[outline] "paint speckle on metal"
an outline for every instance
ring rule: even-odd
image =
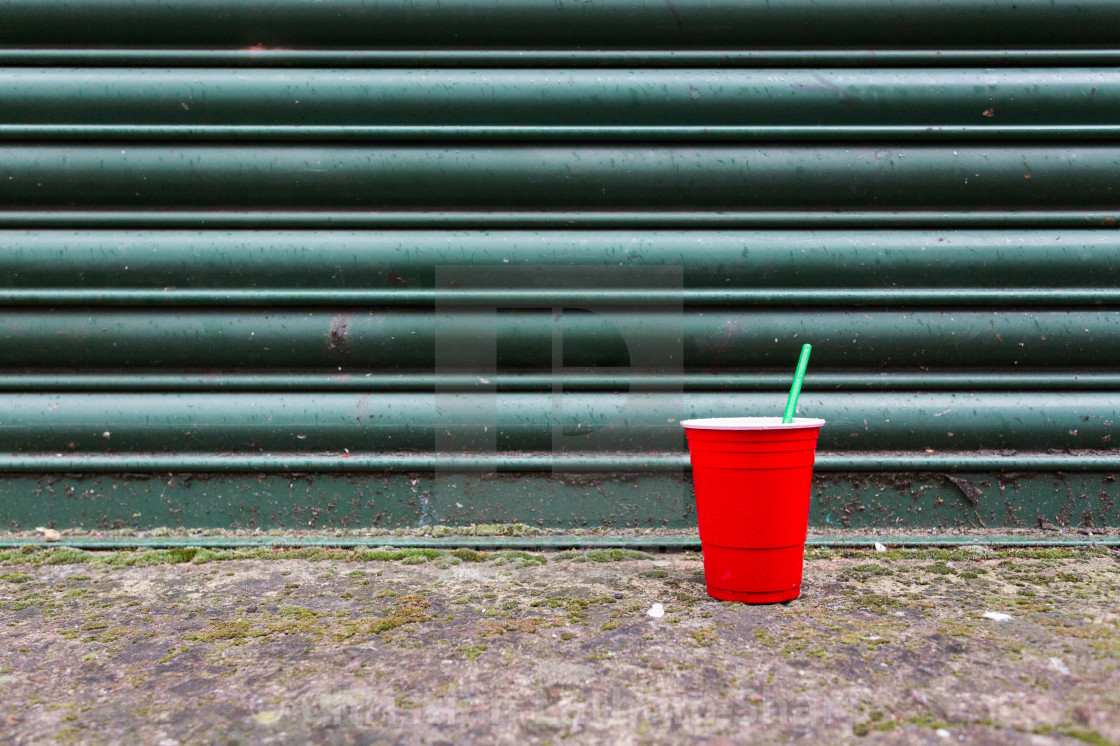
[[[329,346],[332,352],[344,355],[351,351],[351,343],[349,335],[349,318],[345,316],[336,316],[331,321],[329,335]]]

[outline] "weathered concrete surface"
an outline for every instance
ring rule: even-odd
[[[434,555],[410,554],[389,562],[370,552],[306,551],[306,559],[213,559],[206,555],[161,554],[8,553],[0,574],[0,743],[687,743],[772,742],[801,739],[829,743],[1114,743],[1120,740],[1120,557],[1115,550],[964,550],[809,552],[803,597],[787,605],[753,607],[716,601],[705,596],[699,555],[686,553],[624,559],[625,553]],[[1008,613],[1010,621],[985,620],[988,610]],[[655,602],[665,605],[663,618],[646,614]]]

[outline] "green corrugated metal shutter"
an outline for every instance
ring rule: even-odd
[[[812,520],[820,525],[1019,526],[1043,519],[1073,525],[1116,524],[1114,423],[1120,422],[1120,242],[1113,227],[1120,202],[1120,5],[1110,1],[712,1],[422,0],[0,2],[0,382],[0,517],[13,528],[53,522],[63,526],[385,526],[444,522],[521,521],[549,526],[691,524],[682,417],[779,413],[800,343],[815,344],[800,411],[825,418]]]

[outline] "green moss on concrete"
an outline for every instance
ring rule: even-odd
[[[614,549],[591,550],[587,552],[587,557],[589,561],[596,562],[615,562],[633,560],[639,560],[652,559],[653,556],[645,552],[627,549]]]
[[[498,566],[509,565],[518,569],[535,565],[545,565],[548,561],[547,556],[539,553],[533,553],[516,550],[501,550],[490,554],[490,558],[493,564]]]
[[[468,660],[472,662],[476,661],[483,652],[488,649],[488,646],[484,644],[470,644],[458,646],[458,651],[462,653]]]
[[[623,561],[652,559],[653,556],[645,552],[630,549],[612,548],[608,549],[581,551],[567,551],[557,553],[551,556],[551,561],[594,562],[606,563]]]
[[[377,549],[360,549],[355,552],[357,558],[366,561],[378,561],[382,562],[395,561],[401,561],[407,564],[421,564],[441,557],[447,554],[445,550],[421,548],[397,549],[385,548]]]
[[[483,562],[486,558],[485,554],[468,548],[460,548],[451,552],[452,555],[462,561],[467,562]]]
[[[382,617],[374,617],[366,623],[369,634],[376,635],[407,625],[425,622],[433,618],[429,612],[431,603],[420,595],[409,595],[400,598],[394,602],[394,607],[391,613]]]
[[[12,573],[0,574],[0,580],[10,583],[16,583],[16,584],[28,582],[32,580],[32,576],[28,573],[24,572],[14,572]]]
[[[842,582],[854,580],[857,581],[865,581],[871,577],[890,576],[895,574],[895,571],[882,565],[874,563],[865,563],[845,569],[837,575],[837,580]]]
[[[1068,737],[1084,743],[1091,744],[1094,746],[1116,746],[1113,742],[1103,736],[1099,733],[1093,730],[1060,726],[1056,727],[1046,725],[1033,728],[1030,732],[1037,735],[1043,735],[1056,734]]]

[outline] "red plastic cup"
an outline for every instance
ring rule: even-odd
[[[693,419],[684,421],[690,452],[707,591],[715,599],[752,603],[774,603],[796,599],[800,593],[812,474],[819,428],[826,422],[820,419],[798,418],[787,424],[779,417]]]

